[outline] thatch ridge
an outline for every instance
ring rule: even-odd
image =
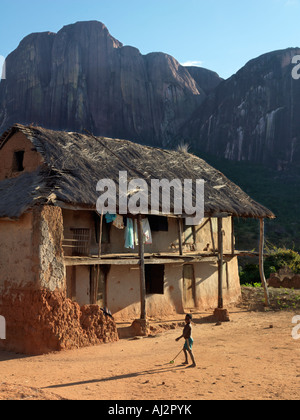
[[[127,171],[129,180],[139,178],[145,179],[150,186],[150,179],[180,179],[183,183],[183,179],[205,179],[205,215],[210,216],[225,212],[237,217],[274,218],[274,214],[265,207],[256,202],[225,176],[202,159],[191,154],[140,145],[127,140],[111,139],[72,132],[55,131],[40,127],[26,126],[17,124],[4,133],[0,139],[0,148],[17,131],[21,131],[31,142],[44,159],[44,170],[34,174],[22,174],[14,180],[7,180],[0,183],[1,196],[0,201],[0,217],[4,216],[4,192],[7,188],[15,193],[18,188],[22,189],[26,180],[31,180],[32,188],[40,183],[44,195],[39,194],[39,199],[48,200],[50,194],[54,193],[58,201],[95,208],[96,202],[99,195],[96,190],[97,182],[101,179],[110,178],[118,185],[119,177],[119,171]],[[10,203],[7,214],[15,214]],[[24,193],[24,203],[29,204],[28,195]],[[5,197],[10,194],[6,190]],[[19,201],[23,199],[19,194]],[[36,197],[31,204],[36,202]]]

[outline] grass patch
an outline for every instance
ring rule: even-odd
[[[300,311],[300,290],[288,289],[282,288],[278,289],[274,288],[268,288],[269,292],[270,304],[269,310],[278,311],[286,310],[287,311]],[[264,297],[264,291],[262,285],[257,284],[255,287],[251,286],[242,286],[242,301],[239,306],[249,310],[258,311],[265,311],[266,309],[264,305],[265,300]]]

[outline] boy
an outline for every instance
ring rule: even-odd
[[[193,345],[192,330],[191,323],[192,319],[192,315],[191,314],[187,314],[185,318],[185,322],[186,324],[184,328],[183,333],[181,336],[176,339],[176,341],[178,341],[182,338],[183,338],[185,339],[185,343],[183,349],[185,356],[185,362],[182,364],[188,364],[188,352],[190,355],[191,359],[193,363],[192,363],[191,367],[196,367],[196,365],[194,357],[192,350]]]

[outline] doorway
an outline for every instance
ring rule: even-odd
[[[103,265],[101,266],[77,266],[67,267],[67,297],[76,302],[81,306],[92,304],[96,304],[103,308],[107,303],[107,278],[111,265]]]
[[[100,266],[95,266],[91,267],[91,303],[99,305],[101,307],[107,306],[107,278],[111,265],[102,265]]]
[[[183,268],[183,301],[184,309],[193,308],[195,308],[195,302],[196,292],[195,283],[194,266],[190,264],[188,265],[184,265]]]
[[[78,303],[81,306],[88,304],[90,304],[90,266],[68,266],[66,270],[66,279],[67,297],[73,301]]]

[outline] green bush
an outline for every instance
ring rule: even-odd
[[[295,274],[300,274],[300,255],[296,251],[289,249],[272,247],[272,249],[269,249],[270,255],[266,258],[265,263],[266,276],[268,271],[269,275],[274,268],[276,273],[281,268],[287,267],[291,269]]]
[[[286,267],[290,268],[295,274],[300,274],[300,255],[296,251],[289,249],[282,248],[278,248],[274,246],[269,245],[266,251],[270,254],[265,259],[264,265],[265,277],[268,279],[272,273],[276,272],[280,269]],[[260,281],[259,264],[247,264],[240,273],[240,279],[242,285],[249,284],[254,284]]]
[[[257,264],[247,264],[240,273],[240,281],[242,285],[251,284],[253,284],[259,282],[260,280],[259,265]]]

